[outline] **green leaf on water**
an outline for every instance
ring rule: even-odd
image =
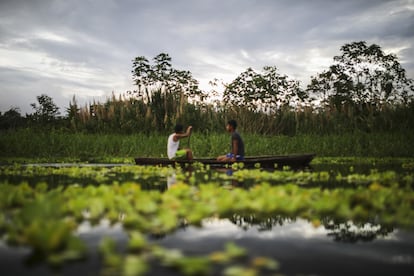
[[[122,275],[127,276],[134,276],[145,275],[145,274],[148,270],[148,265],[146,262],[142,257],[133,255],[128,255],[125,259],[123,266],[122,273]]]
[[[210,268],[210,262],[208,258],[202,257],[183,257],[178,260],[176,264],[182,274],[190,276],[195,275],[205,275],[209,274]]]
[[[128,242],[128,248],[130,251],[137,252],[141,251],[146,245],[146,241],[145,237],[141,233],[137,231],[129,232],[130,238]]]
[[[246,249],[238,246],[233,242],[227,242],[225,245],[225,251],[229,256],[231,258],[237,258],[242,257],[247,255],[247,253]]]

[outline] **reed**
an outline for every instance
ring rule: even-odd
[[[120,96],[118,100],[114,95],[103,104],[93,102],[90,106],[82,107],[72,115],[69,121],[60,127],[78,131],[92,133],[114,133],[131,134],[139,132],[151,133],[155,131],[162,132],[173,129],[176,122],[181,122],[192,125],[196,129],[205,133],[217,132],[222,130],[227,119],[236,119],[244,132],[265,135],[329,134],[340,134],[358,131],[369,132],[399,132],[414,128],[414,101],[404,104],[393,105],[385,103],[374,107],[368,104],[346,104],[338,106],[332,104],[321,107],[309,106],[293,108],[287,105],[266,113],[253,111],[241,106],[215,106],[208,104],[184,104],[182,113],[174,109],[172,99],[164,99],[160,93],[154,93],[160,98],[154,98],[148,103],[143,102],[142,100]],[[165,100],[169,103],[166,109]],[[76,106],[76,101],[71,105]]]

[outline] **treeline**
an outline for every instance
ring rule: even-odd
[[[124,134],[162,132],[170,132],[177,121],[187,125],[193,125],[194,130],[205,133],[223,131],[225,122],[231,118],[238,119],[241,131],[248,133],[269,135],[332,134],[359,132],[404,132],[414,128],[414,81],[408,78],[395,55],[384,53],[378,45],[368,45],[364,42],[354,42],[341,47],[342,55],[334,57],[334,64],[327,70],[311,78],[311,82],[305,90],[300,87],[299,82],[279,73],[276,67],[268,66],[264,67],[261,73],[249,68],[229,84],[225,84],[225,89],[222,97],[214,100],[211,96],[217,92],[213,90],[208,93],[200,90],[198,84],[189,71],[181,71],[172,67],[170,57],[166,54],[161,54],[155,57],[152,64],[144,57],[138,57],[133,60],[132,77],[138,89],[119,96],[114,95],[103,103],[91,103],[81,107],[74,97],[66,110],[66,115],[61,116],[52,98],[46,95],[37,96],[38,104],[31,104],[35,112],[22,117],[18,109],[11,109],[0,116],[0,129],[37,128],[43,129],[50,128],[87,133],[119,133]]]

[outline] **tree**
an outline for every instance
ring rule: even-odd
[[[3,114],[0,113],[0,129],[14,129],[23,125],[25,121],[23,117],[22,117],[20,113],[20,109],[16,107],[12,107],[14,108],[11,108]]]
[[[306,96],[299,88],[299,82],[294,80],[289,79],[286,75],[281,75],[277,72],[277,68],[273,66],[265,66],[263,69],[263,73],[256,73],[252,68],[248,68],[246,71],[241,73],[236,79],[226,86],[224,93],[224,102],[229,105],[240,106],[256,112],[273,112],[282,106],[284,106],[302,101]]]
[[[334,63],[328,70],[321,73],[316,77],[312,77],[308,90],[314,92],[325,102],[331,102],[337,105],[348,103],[351,104],[368,104],[378,106],[387,103],[395,104],[400,103],[406,104],[411,101],[414,90],[414,85],[413,80],[406,77],[405,72],[394,54],[385,54],[378,45],[374,44],[367,46],[366,42],[360,41],[347,44],[341,47],[342,55],[334,57]]]
[[[158,118],[163,117],[164,126],[169,120],[174,119],[169,115],[174,114],[178,117],[182,115],[185,103],[187,103],[189,98],[195,99],[203,94],[198,87],[198,81],[193,78],[191,72],[174,69],[171,63],[171,58],[167,53],[162,53],[153,58],[154,63],[150,64],[147,58],[143,56],[137,57],[133,60],[133,68],[132,72],[134,83],[138,86],[138,90],[131,93],[143,99],[149,106],[147,110],[148,117],[153,111]]]
[[[35,109],[35,113],[32,116],[35,121],[42,123],[46,123],[54,121],[59,114],[60,114],[59,109],[55,103],[54,103],[52,98],[45,94],[40,95],[42,96],[37,96],[37,100],[39,104],[33,103],[31,105],[32,108]]]
[[[137,95],[138,96],[143,98],[146,103],[148,103],[151,99],[149,92],[149,88],[152,84],[151,82],[152,78],[151,73],[151,68],[149,64],[149,61],[143,56],[138,56],[140,57],[136,57],[133,61],[133,70],[131,71],[133,75],[133,79],[134,83],[138,86],[138,90],[134,91]]]

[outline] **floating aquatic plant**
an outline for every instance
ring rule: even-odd
[[[262,269],[278,270],[279,262],[262,256],[249,256],[249,252],[233,243],[226,244],[221,251],[211,252],[204,256],[186,256],[185,252],[157,247],[147,238],[152,235],[161,236],[171,233],[187,225],[202,227],[205,220],[211,218],[228,219],[243,229],[253,224],[261,230],[266,230],[290,220],[301,218],[307,220],[316,227],[324,225],[335,239],[374,238],[396,228],[414,228],[414,210],[413,175],[409,165],[403,172],[373,170],[365,174],[354,171],[346,174],[333,171],[300,171],[284,170],[266,171],[259,169],[248,170],[238,166],[229,173],[210,170],[207,166],[197,165],[193,170],[136,166],[120,166],[109,168],[78,167],[52,168],[16,165],[0,167],[0,233],[11,245],[28,246],[45,261],[53,265],[61,264],[66,261],[81,259],[88,256],[87,248],[75,233],[81,222],[87,221],[94,225],[107,218],[113,224],[119,223],[128,234],[127,252],[119,252],[114,241],[104,236],[99,247],[104,267],[104,274],[140,275],[149,270],[148,264],[155,260],[186,275],[210,274],[212,263],[223,268],[221,272],[226,275],[244,274],[255,275]],[[358,232],[348,226],[349,220],[363,231]],[[175,183],[167,184],[169,176],[175,176]],[[365,229],[367,222],[380,228]]]

